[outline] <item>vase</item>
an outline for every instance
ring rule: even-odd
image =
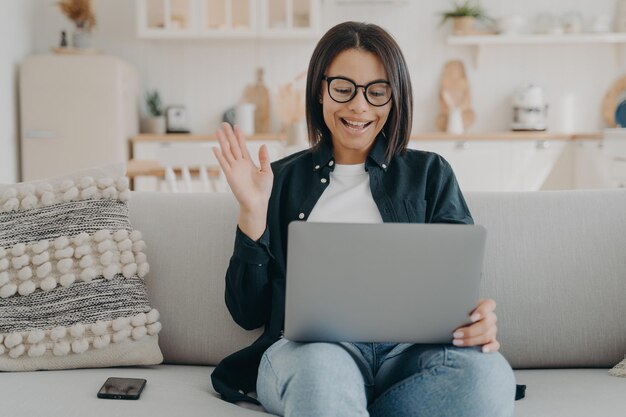
[[[447,133],[454,134],[462,134],[464,131],[463,119],[462,114],[462,109],[459,107],[451,107],[448,112],[447,124],[446,129]]]
[[[475,18],[470,16],[464,16],[462,17],[457,17],[453,19],[453,30],[455,35],[468,35],[474,33]]]
[[[80,27],[76,27],[72,34],[72,47],[82,49],[91,47],[91,37],[89,32],[84,28]]]
[[[158,134],[166,134],[166,121],[164,116],[159,116],[157,117],[148,117],[144,119],[144,129],[145,133]]]
[[[241,103],[236,106],[235,117],[235,122],[241,130],[245,135],[253,135],[255,132],[255,110],[256,106],[252,103]]]

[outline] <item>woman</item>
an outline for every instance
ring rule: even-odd
[[[281,337],[284,313],[286,237],[289,221],[472,223],[472,219],[449,164],[437,154],[406,149],[412,122],[412,91],[407,67],[400,49],[390,35],[376,25],[348,22],[333,27],[323,36],[312,55],[308,71],[306,98],[308,130],[311,148],[270,164],[266,146],[259,150],[260,170],[251,162],[241,130],[225,125],[217,132],[220,148],[213,150],[240,205],[235,247],[226,276],[226,303],[235,321],[246,330],[265,326],[265,333],[252,345],[222,360],[212,375],[214,388],[228,401],[255,401],[246,394],[256,390],[259,402],[271,413],[287,416],[418,416],[435,415],[464,416],[512,416],[515,386],[511,367],[497,351],[495,301],[481,299],[469,317],[472,324],[455,330],[452,345],[419,345],[380,343],[296,343]]]

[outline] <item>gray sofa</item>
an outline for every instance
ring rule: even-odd
[[[516,403],[515,417],[580,416],[622,417],[626,415],[626,378],[609,377],[607,370],[621,360],[626,352],[626,190],[620,190],[517,193],[467,193],[467,200],[476,222],[489,229],[482,293],[498,301],[499,333],[503,353],[516,370],[517,383],[528,385],[526,398]],[[153,306],[160,310],[163,329],[159,337],[166,364],[148,367],[5,373],[0,375],[1,415],[6,416],[245,416],[265,415],[260,409],[248,409],[221,401],[212,389],[210,378],[212,368],[222,357],[252,342],[261,332],[245,332],[232,322],[224,304],[224,273],[232,251],[237,211],[236,203],[230,194],[192,194],[134,193],[130,202],[131,222],[144,234],[151,271],[146,279]],[[97,400],[96,393],[107,376],[145,377],[148,382],[140,401]]]

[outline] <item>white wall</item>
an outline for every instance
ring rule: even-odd
[[[361,20],[380,24],[392,32],[402,47],[410,67],[415,93],[414,131],[434,131],[438,107],[437,93],[441,69],[448,59],[464,59],[470,81],[473,107],[478,115],[473,132],[508,130],[511,118],[510,98],[515,89],[530,82],[543,86],[548,98],[551,131],[559,131],[560,104],[566,94],[573,93],[575,97],[575,130],[580,131],[597,131],[605,126],[601,116],[601,103],[604,93],[625,68],[624,62],[617,63],[616,46],[602,44],[588,45],[495,46],[485,48],[478,69],[473,65],[472,47],[446,46],[445,39],[450,27],[438,28],[438,12],[448,7],[451,2],[436,0],[409,1],[406,5],[340,5],[334,0],[323,0],[323,29],[345,20]],[[99,25],[94,32],[94,46],[107,53],[119,56],[135,65],[139,71],[143,88],[159,88],[166,104],[183,104],[189,109],[192,132],[197,133],[212,133],[216,128],[224,110],[238,101],[246,85],[254,81],[256,67],[261,66],[266,69],[266,82],[273,90],[306,69],[316,41],[304,40],[201,40],[185,41],[163,40],[143,40],[136,37],[135,2],[130,0],[94,0]],[[544,0],[483,0],[483,4],[493,16],[521,14],[531,18],[542,12],[563,13],[574,10],[580,12],[587,18],[602,13],[614,14],[615,0],[555,0],[548,3]],[[71,25],[60,13],[52,0],[36,0],[35,19],[36,23],[35,50],[39,53],[48,53],[50,46],[58,43],[60,29],[71,30]]]
[[[16,181],[19,175],[18,156],[18,134],[19,130],[18,115],[17,67],[22,58],[30,54],[34,43],[32,34],[33,14],[33,7],[32,0],[0,0],[0,27],[2,27],[2,36],[0,36],[0,51],[1,55],[0,70],[0,183],[11,183]]]

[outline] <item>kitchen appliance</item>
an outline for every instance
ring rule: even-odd
[[[166,117],[167,133],[190,133],[188,121],[187,109],[183,106],[169,106],[166,110],[165,115]]]
[[[531,84],[518,90],[513,98],[513,117],[512,130],[517,131],[545,131],[547,128],[547,113],[548,105],[545,101],[543,89],[539,86]]]
[[[128,159],[128,139],[137,134],[139,129],[137,73],[130,65],[115,57],[97,54],[86,55],[37,55],[26,58],[20,66],[19,75],[22,180],[26,181],[56,176],[64,173],[113,163],[124,162]]]

